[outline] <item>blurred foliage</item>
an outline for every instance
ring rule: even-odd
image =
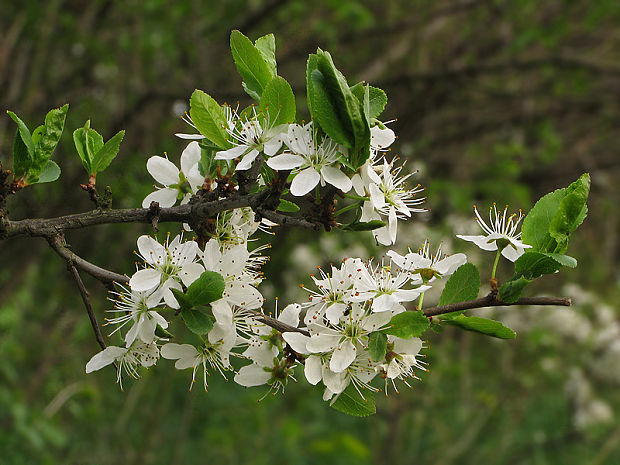
[[[175,464],[195,462],[273,464],[333,463],[532,464],[620,464],[620,430],[615,419],[620,412],[620,334],[617,308],[604,305],[618,300],[620,165],[616,138],[620,127],[620,3],[613,0],[588,1],[416,0],[326,0],[314,3],[295,0],[90,1],[7,1],[0,8],[0,108],[16,111],[31,128],[52,107],[70,103],[66,129],[55,157],[63,171],[60,182],[28,188],[10,203],[12,218],[59,215],[91,208],[87,195],[77,185],[87,181],[70,137],[89,118],[106,140],[123,128],[127,131],[119,156],[97,181],[112,186],[115,207],[137,206],[151,189],[145,163],[148,156],[165,152],[176,162],[184,144],[171,134],[188,130],[179,119],[194,88],[204,89],[220,101],[248,103],[228,51],[228,35],[235,27],[253,38],[275,32],[279,70],[302,100],[305,59],[318,46],[331,52],[343,72],[354,81],[365,80],[385,89],[390,99],[385,115],[400,138],[395,149],[409,164],[427,190],[430,213],[418,216],[399,233],[401,249],[418,247],[427,237],[489,266],[492,258],[446,238],[475,231],[470,206],[507,203],[527,211],[533,199],[590,171],[593,182],[589,218],[577,234],[568,253],[577,257],[581,267],[564,275],[581,287],[566,287],[565,293],[591,296],[571,309],[548,313],[546,309],[498,310],[519,335],[514,342],[496,341],[451,329],[431,337],[430,370],[413,391],[379,401],[377,416],[364,420],[345,416],[325,406],[316,390],[303,382],[289,386],[285,396],[256,402],[264,394],[213,378],[208,395],[196,388],[188,394],[189,372],[177,372],[164,359],[138,382],[126,381],[124,393],[114,383],[113,368],[86,377],[83,365],[98,348],[78,295],[61,262],[38,240],[17,239],[0,243],[0,464]],[[285,229],[264,240],[274,243],[263,289],[269,309],[276,294],[284,303],[304,295],[296,284],[306,282],[314,266],[350,256],[379,256],[382,252],[367,233],[312,235]],[[109,226],[69,234],[68,241],[86,258],[120,272],[131,272],[135,237],[150,230],[146,225]],[[0,118],[0,161],[8,165],[15,127],[6,115]],[[100,321],[104,319],[105,290],[87,278]],[[528,292],[557,294],[565,283],[555,276]],[[510,321],[516,313],[522,324]]]

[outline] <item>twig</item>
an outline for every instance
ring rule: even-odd
[[[68,263],[78,268],[94,277],[96,279],[107,285],[115,283],[126,284],[129,282],[129,278],[112,271],[107,270],[89,262],[71,251],[67,246],[64,236],[58,234],[47,238],[48,242],[51,248]]]
[[[70,260],[67,261],[70,271],[77,285],[88,314],[96,339],[103,350],[107,347],[105,343],[93,310],[92,306],[90,302],[89,294],[76,268]]]
[[[476,299],[443,306],[430,307],[423,310],[423,313],[427,316],[435,316],[458,311],[487,307],[498,307],[505,306],[526,305],[557,306],[570,306],[572,303],[570,298],[562,297],[524,297],[519,299],[513,303],[504,302],[500,300],[492,293],[486,296]]]

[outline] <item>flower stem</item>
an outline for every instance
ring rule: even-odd
[[[418,310],[421,310],[422,308],[423,303],[424,299],[425,292],[422,292],[420,295],[418,306]]]
[[[345,212],[356,208],[359,206],[359,202],[352,204],[344,207],[336,211],[333,215],[334,217],[338,216],[343,213],[345,213]]]
[[[495,259],[494,264],[492,269],[491,278],[492,280],[495,279],[496,273],[497,268],[501,254],[502,249],[498,248]]]
[[[355,195],[353,194],[346,193],[345,192],[344,197],[349,198],[354,200],[367,201],[371,199],[368,197]]]

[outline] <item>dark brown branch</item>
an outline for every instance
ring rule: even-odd
[[[287,332],[297,332],[305,335],[309,337],[310,333],[305,329],[294,327],[278,320],[272,317],[257,311],[252,311],[253,315],[259,318],[258,320],[273,328],[282,333]]]
[[[76,267],[89,274],[103,283],[110,286],[113,283],[128,284],[129,278],[114,272],[107,270],[89,262],[80,257],[69,249],[62,234],[47,238],[49,245],[55,252],[72,266]]]
[[[562,297],[524,297],[519,299],[513,303],[504,302],[498,299],[495,294],[492,293],[486,296],[476,299],[443,306],[430,307],[423,310],[423,313],[427,316],[436,316],[457,311],[488,307],[498,307],[505,306],[526,305],[557,306],[569,306],[573,303],[570,298]]]
[[[96,339],[102,349],[107,348],[101,332],[90,301],[89,294],[76,268],[70,260],[67,260],[68,267],[77,285],[88,314]]]

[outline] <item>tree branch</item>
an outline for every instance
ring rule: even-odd
[[[101,332],[90,301],[89,294],[76,268],[70,260],[66,261],[69,269],[77,285],[88,314],[96,339],[102,349],[107,348]]]
[[[114,283],[126,284],[129,282],[129,278],[114,272],[107,270],[89,262],[76,254],[68,248],[63,235],[57,235],[50,237],[46,237],[51,248],[71,266],[76,267],[89,274],[106,285],[110,285]]]
[[[526,305],[557,306],[571,306],[572,302],[570,298],[562,297],[522,297],[513,303],[509,303],[499,300],[495,294],[492,293],[487,296],[472,300],[441,306],[430,307],[422,310],[425,316],[436,316],[457,311],[488,307],[498,307],[505,306]]]

